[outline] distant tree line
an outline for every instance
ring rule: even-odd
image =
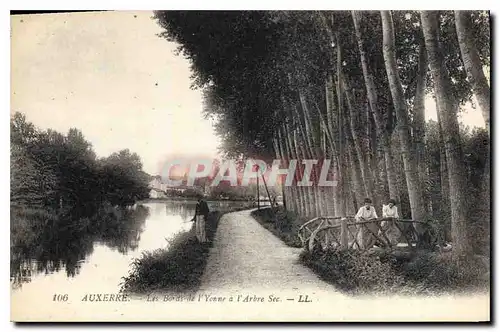
[[[44,130],[37,128],[20,113],[15,113],[11,118],[11,207],[17,207],[35,209],[41,209],[57,213],[64,211],[79,217],[94,216],[104,204],[112,206],[125,207],[133,204],[138,200],[148,197],[148,185],[149,175],[142,170],[142,164],[139,156],[135,153],[131,153],[128,149],[119,151],[104,158],[98,158],[92,148],[91,143],[87,141],[80,130],[71,128],[66,135],[50,129]]]

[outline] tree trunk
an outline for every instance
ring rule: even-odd
[[[301,113],[299,111],[295,105],[294,109],[295,113],[298,123],[298,130],[297,134],[299,138],[298,142],[302,143],[296,146],[299,152],[299,158],[298,163],[301,167],[301,178],[303,178],[305,165],[302,162],[306,159],[308,159],[308,154],[310,153],[312,144],[312,139],[306,132],[306,121],[304,117],[305,110],[303,108]],[[308,213],[307,216],[311,217],[316,214],[315,210],[316,210],[315,198],[316,198],[313,192],[309,186],[303,186],[304,192],[306,196],[307,208]]]
[[[356,130],[356,112],[354,106],[356,103],[353,98],[350,92],[349,86],[346,82],[344,77],[342,77],[342,84],[343,84],[347,102],[347,105],[349,112],[351,135],[353,141],[354,149],[357,160],[360,167],[361,177],[363,182],[363,186],[365,191],[365,197],[373,197],[373,186],[374,186],[370,168],[369,169],[368,157],[366,153],[364,153],[362,145],[360,141],[359,134],[358,130]],[[355,107],[359,111],[359,107]]]
[[[277,133],[275,132],[273,139],[273,147],[275,154],[275,158],[281,161],[280,165],[283,167],[284,161],[284,157],[282,156],[280,151],[278,145]],[[286,197],[284,190],[283,191],[283,198],[285,201],[285,195]],[[277,179],[276,181],[278,181]],[[286,164],[285,165],[286,167]]]
[[[300,91],[299,94],[300,103],[303,111],[304,118],[304,122],[305,134],[307,137],[307,150],[306,159],[313,159],[317,161],[322,153],[319,148],[319,142],[316,140],[310,113],[306,98],[304,92]],[[317,185],[315,185],[320,174],[317,174],[316,167],[314,167],[310,175],[310,177],[314,184],[309,187],[313,195],[314,199],[314,206],[315,216],[319,216],[323,214],[323,209],[321,205],[322,200]]]
[[[342,87],[340,79],[341,77],[342,55],[341,49],[339,46],[337,49],[337,80],[336,84],[338,101],[337,105],[338,123],[337,121],[338,137],[339,158],[338,173],[338,177],[337,194],[340,201],[338,205],[339,209],[338,214],[342,217],[346,217],[346,194],[345,190],[346,186],[346,176],[345,153],[345,140],[343,124],[343,98]],[[337,41],[339,41],[339,38],[337,34]]]
[[[332,141],[335,142],[335,133],[333,121],[333,112],[335,100],[334,93],[333,78],[330,72],[329,72],[325,82],[325,91],[327,115],[327,125],[329,129]]]
[[[425,41],[421,35],[419,49],[419,59],[415,98],[414,96],[413,115],[413,140],[416,151],[418,169],[420,181],[422,184],[426,184],[428,180],[426,158],[425,135],[425,93],[427,69],[428,66],[427,61],[427,55],[425,47]],[[423,189],[424,202],[429,202]]]
[[[398,123],[398,129],[400,145],[409,197],[412,219],[422,221],[426,220],[425,211],[425,204],[423,200],[423,195],[416,162],[417,159],[412,148],[409,127],[408,112],[402,86],[397,68],[395,49],[394,30],[392,16],[389,11],[381,11],[382,24],[383,30],[383,48],[384,60]]]
[[[341,76],[341,55],[342,51],[340,46],[338,34],[334,36],[334,34],[327,21],[327,18],[320,12],[318,17],[319,22],[327,33],[332,44],[337,43],[337,87],[337,110],[338,118],[334,119],[333,107],[334,101],[333,79],[331,73],[328,73],[325,86],[327,110],[327,122],[332,139],[332,147],[334,151],[335,172],[335,178],[337,185],[333,190],[336,198],[335,205],[335,214],[338,216],[345,216],[346,212],[345,177],[346,171],[344,151],[343,133],[340,124],[342,120],[341,114],[342,110],[342,95],[338,95],[342,90],[340,78]],[[333,61],[333,51],[331,60]]]
[[[292,187],[295,193],[296,200],[298,213],[301,217],[305,215],[305,205],[303,195],[301,188],[297,186],[297,169],[294,174],[294,178],[293,182]],[[286,123],[285,126],[284,138],[286,150],[288,155],[293,159],[297,159],[297,156],[295,148],[293,144],[293,133],[291,129],[290,130],[290,125]]]
[[[387,177],[389,188],[389,192],[391,197],[399,201],[399,195],[396,176],[393,165],[393,158],[388,135],[382,119],[383,119],[382,113],[378,106],[377,90],[369,67],[368,62],[364,48],[364,39],[360,27],[360,15],[362,14],[357,11],[352,11],[352,16],[355,28],[356,35],[361,61],[362,69],[366,87],[369,104],[372,111],[375,122],[376,129],[381,142],[384,153],[384,158],[386,165]]]
[[[305,142],[305,138],[301,130],[296,130],[293,135],[294,139],[294,143],[295,149],[297,155],[298,165],[300,165],[300,171],[299,175],[302,180],[304,173],[304,166],[301,162],[305,159],[305,147],[304,149]],[[311,218],[314,212],[314,198],[309,186],[299,186],[302,190],[304,196],[305,210],[305,214],[307,218]]]
[[[358,209],[363,203],[365,197],[367,197],[363,186],[361,172],[359,163],[355,155],[353,145],[351,140],[349,138],[349,142],[347,143],[348,155],[351,167],[350,167],[352,183],[352,187],[355,194],[356,204],[354,204],[355,209]]]
[[[438,110],[441,118],[448,170],[450,189],[451,218],[452,222],[451,232],[453,244],[453,256],[456,258],[470,253],[470,246],[468,242],[467,225],[467,196],[466,175],[464,163],[464,157],[460,141],[459,127],[457,117],[458,105],[451,92],[449,87],[451,83],[446,68],[443,57],[443,50],[439,48],[438,39],[439,25],[437,12],[429,11],[421,11],[421,18],[426,47],[437,100],[439,105]]]
[[[277,131],[275,142],[274,144],[277,151],[276,156],[280,161],[280,162],[284,167],[288,168],[289,164],[290,156],[284,151],[282,141],[283,143],[281,132],[284,126],[281,126]],[[286,186],[286,182],[287,178],[286,177],[284,182],[283,180],[281,184],[282,187],[283,203],[285,210],[289,209],[294,212],[297,212],[294,196],[291,190],[290,191],[291,187]]]
[[[335,166],[338,160],[338,145],[336,140],[338,136],[337,132],[334,125],[334,105],[335,101],[334,94],[334,86],[332,75],[329,73],[326,80],[325,89],[326,102],[327,120],[327,125],[329,129],[330,133],[331,147],[332,147],[331,152],[328,156],[331,161],[329,173],[329,176],[333,176],[336,178],[333,180],[337,180],[335,172]],[[328,212],[329,215],[336,215],[336,205],[338,202],[337,187],[328,187],[326,191],[332,199],[332,203]]]
[[[471,12],[467,11],[455,11],[455,21],[458,39],[462,58],[468,79],[471,83],[472,89],[482,111],[483,116],[488,134],[490,136],[490,86],[484,74],[482,65],[472,31]],[[482,205],[480,209],[485,217],[490,213],[490,147],[488,147],[488,153],[481,186],[482,194],[481,204]]]
[[[280,150],[282,151],[282,154],[286,156],[286,162],[287,168],[290,164],[290,160],[293,158],[288,148],[287,139],[288,133],[287,129],[286,124],[283,124],[282,129],[278,133]],[[295,185],[292,180],[292,185],[288,187],[284,187],[289,193],[289,197],[287,197],[287,203],[290,208],[298,215],[300,212],[299,198],[297,194],[295,189]]]
[[[286,183],[282,183],[282,187],[285,193],[287,193],[286,199],[287,207],[291,209],[293,212],[298,213],[298,199],[294,188],[293,181],[291,186],[286,186]],[[286,148],[286,143],[281,132],[286,133],[286,127],[282,126],[281,130],[278,131],[278,143],[281,154],[285,161],[285,164],[287,168],[290,166],[290,161],[292,158]]]
[[[397,201],[400,201],[400,196],[398,187],[397,183],[397,179],[396,172],[394,167],[394,163],[392,149],[390,144],[390,140],[387,134],[384,134],[382,138],[382,148],[384,153],[384,157],[386,168],[387,181],[389,189],[389,196]]]
[[[484,74],[479,54],[474,42],[474,38],[471,27],[471,13],[467,11],[455,11],[455,21],[457,34],[462,58],[467,75],[467,77],[471,84],[474,93],[481,109],[488,133],[490,133],[490,87]]]
[[[442,224],[444,227],[444,237],[445,241],[451,241],[451,218],[450,195],[450,183],[448,173],[447,161],[446,156],[446,151],[442,127],[441,125],[442,123],[439,110],[437,113],[439,137],[440,147],[439,145],[440,159],[440,164],[439,168],[440,172],[441,192],[441,203],[440,216]],[[438,110],[439,106],[436,99],[436,110]]]
[[[323,199],[323,205],[324,203],[323,210],[324,208],[323,214],[328,216],[332,216],[333,205],[329,196],[328,187],[321,186],[317,188],[319,188],[321,195]],[[331,147],[329,149],[329,146],[327,134],[329,130],[327,125],[323,122],[323,133],[322,137],[323,143],[323,151],[325,151],[323,157],[321,171],[323,171],[323,166],[325,161],[328,157],[333,151]]]
[[[332,100],[329,100],[329,91],[327,90],[326,98],[327,113],[326,120],[318,105],[314,102],[314,107],[316,110],[320,121],[322,133],[322,140],[323,138],[321,149],[321,156],[323,163],[326,158],[336,158],[335,152],[337,149],[337,144],[333,137],[333,130],[330,128],[333,127],[332,116],[329,112],[333,112],[332,103],[331,105]],[[321,215],[333,215],[332,209],[328,206],[332,196],[331,189],[324,187],[318,187],[322,198],[322,204],[324,204]],[[330,163],[330,169],[333,167]],[[316,174],[317,178],[319,175],[317,172]]]

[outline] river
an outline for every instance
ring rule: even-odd
[[[133,259],[141,257],[142,252],[168,247],[168,240],[177,233],[189,230],[192,225],[191,219],[194,215],[196,201],[157,201],[144,203],[136,206],[128,218],[112,225],[107,224],[95,229],[70,232],[63,230],[57,231],[45,240],[40,240],[21,251],[11,254],[11,299],[17,302],[32,301],[35,296],[50,299],[56,294],[74,294],[90,288],[95,293],[115,293],[119,291],[122,278],[128,275]],[[227,211],[231,209],[243,207],[249,204],[245,202],[209,201],[210,210]]]

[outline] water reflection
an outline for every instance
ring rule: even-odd
[[[165,203],[165,211],[167,215],[172,216],[177,216],[181,218],[185,222],[190,221],[193,217],[195,213],[196,203],[195,201],[173,201]]]
[[[11,284],[21,298],[30,299],[30,294],[43,290],[47,292],[51,289],[65,288],[72,289],[85,289],[92,284],[92,289],[101,288],[106,291],[117,291],[122,277],[128,273],[132,260],[140,256],[142,252],[168,247],[168,239],[178,233],[189,230],[192,226],[191,220],[195,213],[196,201],[169,201],[148,203],[129,209],[118,210],[111,208],[100,211],[99,218],[81,219],[76,222],[70,219],[48,222],[44,220],[34,222],[30,233],[11,233]],[[218,210],[225,213],[232,209],[250,207],[250,202],[216,201],[207,201],[211,211]],[[13,224],[22,220],[12,220]]]
[[[124,255],[130,250],[136,250],[145,221],[149,214],[148,208],[140,205],[132,209],[114,210],[115,218],[103,216],[92,221],[86,219],[71,223],[64,221],[42,228],[31,241],[23,241],[19,243],[11,243],[11,283],[14,288],[20,287],[23,283],[30,282],[35,275],[42,274],[50,274],[59,271],[64,268],[67,277],[74,277],[79,274],[82,262],[93,253],[95,243],[101,243],[111,249],[115,250]],[[65,224],[72,227],[61,226]]]

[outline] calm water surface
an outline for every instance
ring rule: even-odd
[[[55,294],[82,292],[104,292],[109,293],[118,292],[123,277],[127,276],[133,259],[140,257],[142,252],[168,247],[168,240],[177,233],[189,230],[192,225],[191,219],[194,215],[196,201],[168,201],[146,203],[135,207],[127,218],[114,225],[108,224],[78,231],[59,230],[50,234],[50,238],[41,240],[11,254],[11,286],[13,298],[29,300],[42,293],[49,297]],[[249,203],[233,202],[208,202],[211,210],[217,209],[222,211],[243,206]]]

